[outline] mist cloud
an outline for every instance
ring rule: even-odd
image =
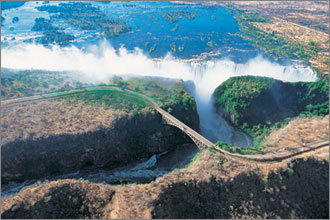
[[[296,65],[286,66],[271,62],[263,57],[259,56],[252,58],[246,63],[242,64],[238,64],[228,59],[224,59],[213,61],[208,61],[203,63],[177,59],[173,57],[169,54],[165,57],[158,59],[152,59],[145,55],[141,49],[137,48],[133,51],[128,51],[122,47],[117,51],[107,43],[103,42],[98,45],[91,46],[85,51],[74,46],[63,48],[55,46],[48,48],[41,45],[27,44],[13,47],[1,48],[1,63],[2,67],[14,69],[32,69],[56,71],[74,71],[81,72],[86,78],[95,82],[106,82],[115,75],[156,76],[170,78],[180,78],[184,80],[191,80],[195,82],[197,98],[208,101],[216,87],[232,76],[251,75],[271,77],[285,81],[315,81],[317,77],[310,68]]]

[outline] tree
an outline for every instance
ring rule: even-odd
[[[128,83],[124,81],[123,80],[121,77],[118,77],[114,79],[114,84],[123,89],[126,89],[128,85]]]

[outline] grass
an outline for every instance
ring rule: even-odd
[[[175,27],[170,30],[173,32],[174,32],[178,30],[178,25],[177,23]]]
[[[171,42],[170,48],[171,46],[171,50],[174,54],[176,51],[176,45],[174,41],[172,44]]]
[[[217,151],[215,151],[215,147],[213,146],[209,146],[211,147],[208,147],[200,151],[198,151],[188,164],[184,167],[187,168],[188,168],[204,153],[202,152],[209,151],[211,152],[214,153]]]
[[[224,142],[220,141],[219,141],[215,144],[219,147],[229,152],[234,153],[245,155],[262,154],[264,154],[263,153],[260,148],[260,147],[255,145],[251,146],[243,147],[235,147]]]
[[[72,88],[81,88],[84,86],[88,86],[88,84],[79,82],[76,78],[74,78],[67,74],[59,72],[41,71],[34,71],[28,70],[16,72],[11,72],[10,70],[4,69],[1,75],[1,96],[7,98],[22,97],[27,96],[38,95],[48,93],[57,92],[61,92],[74,89]]]
[[[184,89],[183,85],[183,81],[179,80],[159,80],[152,78],[146,78],[142,79],[136,78],[131,78],[130,80],[126,80],[128,89],[141,93],[151,98],[160,105],[160,107],[166,110],[173,107],[175,105],[179,106],[184,109],[188,110],[190,108],[195,108],[194,98],[187,93]]]
[[[154,44],[150,49],[149,51],[150,53],[154,52],[157,45],[158,44]]]
[[[213,41],[209,41],[208,43],[207,41],[207,46],[212,47],[213,47]]]
[[[93,88],[87,89],[82,90],[65,92],[59,93],[53,95],[49,95],[46,97],[57,97],[61,99],[65,99],[68,104],[74,104],[78,102],[78,101],[82,101],[86,104],[94,106],[102,106],[105,108],[111,107],[111,108],[124,110],[133,114],[135,114],[145,108],[151,105],[148,100],[143,97],[136,94],[127,93],[113,88]]]
[[[188,164],[185,166],[185,168],[189,168],[198,158],[205,150],[205,149],[201,151],[198,151]]]
[[[268,182],[268,178],[266,177],[264,177],[263,180],[266,184]]]

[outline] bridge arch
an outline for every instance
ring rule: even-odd
[[[161,114],[162,116],[163,122],[169,125],[176,127],[186,134],[196,145],[200,150],[202,150],[210,146],[210,144],[213,145],[213,143],[209,142],[211,143],[208,143],[202,140],[193,133],[197,133],[196,131],[192,132],[193,130],[187,126],[182,123],[183,124],[179,124],[176,122],[170,117],[169,117],[166,115]]]

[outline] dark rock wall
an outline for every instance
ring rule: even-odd
[[[329,219],[329,163],[324,161],[322,162],[311,159],[306,160],[300,159],[294,161],[289,165],[289,169],[283,169],[278,173],[272,173],[264,178],[255,173],[251,173],[241,174],[235,177],[232,181],[212,178],[205,181],[198,181],[192,180],[188,182],[180,182],[174,183],[163,190],[158,199],[153,202],[154,208],[153,213],[153,218],[161,219],[165,218],[176,219],[210,219],[214,218],[218,219],[243,218],[270,218],[274,219],[278,218],[293,219],[291,218]]]
[[[156,153],[173,150],[177,146],[184,143],[191,142],[188,136],[177,128],[163,123],[160,113],[152,112],[117,118],[109,128],[101,128],[97,130],[75,135],[64,134],[51,136],[34,140],[30,139],[17,140],[8,143],[1,147],[1,170],[2,184],[11,181],[22,181],[28,179],[69,172],[73,172],[86,167],[94,167],[107,166],[114,167],[135,158],[150,156]],[[197,112],[193,110],[184,111],[178,107],[173,107],[173,115],[181,119],[194,129],[199,130],[199,120]]]
[[[245,123],[249,126],[271,124],[282,121],[287,118],[295,117],[304,112],[310,115],[324,115],[328,114],[329,104],[329,86],[327,78],[314,82],[304,82],[292,83],[284,82],[270,78],[264,77],[243,76],[241,77],[232,77],[226,81],[216,89],[213,95],[215,100],[215,106],[218,112],[222,114],[229,121],[234,125],[240,127]]]

